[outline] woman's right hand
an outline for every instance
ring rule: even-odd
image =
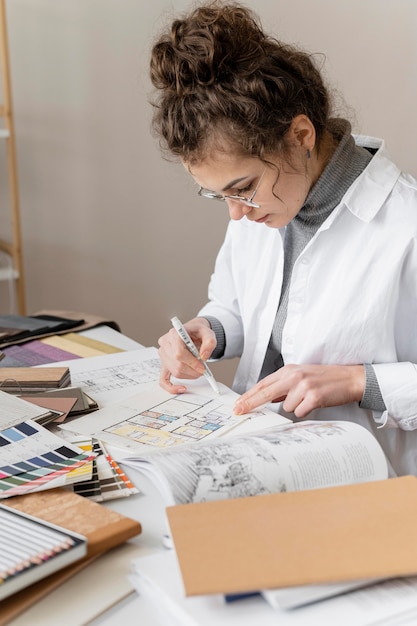
[[[158,341],[161,363],[160,384],[162,388],[173,394],[182,393],[186,392],[186,386],[182,384],[175,384],[171,382],[171,376],[181,379],[196,379],[203,375],[205,370],[201,362],[195,357],[191,353],[187,348],[175,329],[173,328],[164,335],[160,337]],[[214,331],[212,330],[208,321],[204,318],[197,317],[184,324],[187,331],[198,350],[203,361],[206,361],[211,355],[216,345],[216,339]]]

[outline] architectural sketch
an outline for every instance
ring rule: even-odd
[[[172,494],[173,503],[198,502],[306,489],[316,487],[343,484],[352,479],[358,482],[373,476],[374,465],[368,432],[355,424],[343,422],[321,422],[305,421],[298,424],[282,425],[267,429],[261,432],[203,442],[198,445],[180,447],[153,454],[147,461],[143,460],[143,470],[155,474],[165,483],[165,491]],[[352,432],[352,428],[361,428],[363,443]],[[134,466],[141,470],[141,458],[134,460]]]
[[[159,377],[160,367],[160,360],[155,358],[140,362],[134,362],[112,366],[97,368],[96,370],[87,372],[75,372],[71,374],[72,384],[78,386],[82,386],[86,393],[94,397],[101,393],[138,385],[144,383],[156,381]]]
[[[230,407],[226,407],[217,400],[193,394],[173,396],[138,412],[104,429],[104,432],[132,440],[144,444],[165,448],[195,441],[200,441],[225,426],[242,420],[234,416]]]

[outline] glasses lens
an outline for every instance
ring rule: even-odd
[[[207,198],[222,201],[226,200],[224,196],[215,192],[204,188],[200,188],[199,192],[198,192],[200,196]]]

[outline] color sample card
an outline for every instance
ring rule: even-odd
[[[70,360],[78,358],[77,355],[72,354],[56,347],[45,344],[40,340],[34,340],[21,345],[17,344],[4,348],[3,352],[7,355],[2,364],[3,367],[35,366],[56,362]]]
[[[101,502],[131,495],[140,492],[117,463],[108,453],[101,442],[93,439],[93,450],[96,455],[93,461],[93,473],[91,479],[86,481],[78,482],[74,485],[74,492],[97,502]]]
[[[103,500],[107,500],[131,495],[131,494],[140,492],[134,485],[126,474],[115,460],[107,451],[101,442],[97,442],[103,451],[102,456],[98,455],[96,460],[98,468],[98,472],[103,496]]]
[[[88,356],[96,356],[106,354],[111,354],[124,351],[109,344],[74,333],[69,333],[62,335],[53,335],[45,338],[28,341],[22,344],[18,344],[5,347],[3,351],[6,356],[2,362],[0,367],[10,367],[33,366],[72,360],[82,358]]]
[[[93,480],[94,476],[95,459],[93,449],[92,439],[81,436],[71,438],[71,443],[81,449],[90,459],[89,461],[77,466],[69,471],[48,482],[45,488],[52,488],[62,486],[71,486],[79,482],[83,483]]]
[[[33,421],[29,420],[0,431],[0,498],[8,497],[41,488],[54,479],[91,461],[95,454],[87,452],[55,435]]]
[[[20,512],[0,505],[0,601],[35,582],[87,555],[87,541],[84,537]]]

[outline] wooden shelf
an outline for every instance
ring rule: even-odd
[[[6,155],[10,202],[11,241],[0,240],[0,250],[6,253],[11,259],[13,268],[0,269],[0,280],[14,280],[16,289],[18,313],[22,315],[26,315],[21,233],[16,151],[11,86],[10,67],[5,0],[0,0],[0,67],[3,101],[0,105],[0,116],[4,121],[4,128],[0,128],[0,138],[4,140]]]
[[[19,277],[18,271],[12,268],[0,268],[0,281],[15,280]]]

